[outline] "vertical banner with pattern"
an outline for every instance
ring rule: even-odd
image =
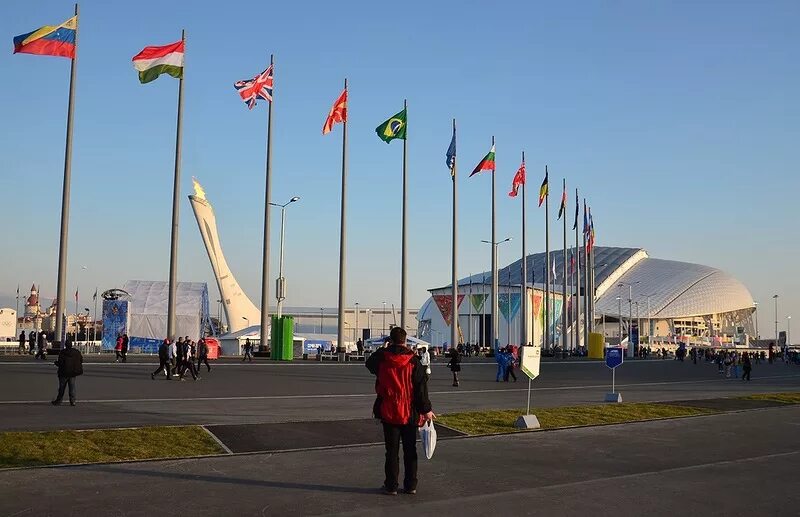
[[[504,318],[508,321],[512,320],[515,318],[519,311],[521,303],[521,295],[518,293],[502,293],[498,295],[498,303],[500,311]]]
[[[474,294],[470,296],[472,305],[476,312],[480,312],[482,309],[486,299],[487,299],[488,295],[484,294]]]
[[[452,316],[452,295],[433,295],[433,298],[447,326],[451,326]],[[457,307],[459,307],[465,295],[459,294],[457,301]]]

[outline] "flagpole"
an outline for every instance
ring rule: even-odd
[[[467,342],[470,343],[472,342],[472,292],[472,275],[470,272],[470,279],[468,301],[468,325]]]
[[[576,213],[574,229],[575,233],[575,245],[574,249],[575,255],[575,285],[574,283],[575,290],[575,319],[573,323],[574,346],[574,350],[577,350],[580,346],[580,336],[581,332],[580,323],[580,316],[581,312],[580,305],[581,300],[580,291],[580,252],[578,234],[578,225],[579,203],[578,190],[576,187]]]
[[[589,339],[589,327],[588,323],[589,315],[589,307],[588,303],[589,291],[588,276],[589,278],[588,261],[587,241],[586,230],[583,233],[583,249],[584,253],[583,257],[584,261],[584,318],[583,330],[584,336],[584,344],[588,347]],[[586,210],[585,197],[584,200],[584,221],[586,221]]]
[[[491,204],[492,218],[491,240],[492,242],[492,257],[491,261],[492,267],[492,284],[491,288],[492,300],[492,341],[491,345],[493,353],[495,352],[498,345],[498,289],[497,253],[496,224],[496,156],[495,154],[495,168],[492,172]],[[492,149],[494,149],[495,141],[495,137],[492,135]]]
[[[344,337],[345,331],[344,318],[346,275],[345,265],[346,261],[346,194],[347,172],[347,117],[344,117],[342,124],[343,128],[342,133],[342,168],[340,232],[339,282],[338,303],[338,322],[337,333],[338,353],[343,355],[346,351]],[[347,80],[345,77],[344,84],[344,90],[347,91]],[[401,315],[401,325],[403,318]]]
[[[458,308],[457,261],[457,191],[456,156],[454,155],[451,169],[452,183],[452,195],[453,199],[452,206],[452,297],[451,332],[451,346],[456,346],[457,342]],[[403,262],[404,260],[403,271],[405,276],[405,239],[406,235],[405,230],[405,166],[405,144],[406,140],[404,140],[404,203],[403,216],[404,220],[403,227],[403,241],[404,245]],[[456,120],[453,118],[453,132],[455,138],[456,126]],[[405,304],[405,282],[403,288],[402,300]]]
[[[275,95],[274,84],[274,68],[273,70],[273,85],[272,98],[269,102],[268,109],[268,118],[266,144],[265,198],[262,255],[262,278],[261,301],[260,340],[260,351],[266,351],[269,340],[270,317],[269,312],[269,289],[270,243],[271,173],[273,104]],[[270,54],[270,67],[274,65],[274,55]]]
[[[567,233],[566,210],[566,180],[564,177],[563,182],[563,196],[564,206],[562,215],[563,223],[563,263],[562,286],[562,322],[561,341],[562,355],[567,349],[567,304],[567,276],[568,272],[567,261]]]
[[[522,293],[521,308],[522,312],[521,325],[521,341],[523,346],[528,344],[527,332],[528,328],[527,324],[528,320],[527,309],[527,258],[526,235],[526,187],[527,177],[522,184],[522,206],[521,208],[522,214],[522,272],[521,277]],[[525,162],[525,154],[522,150],[522,161],[523,167]]]
[[[549,233],[549,174],[546,166],[546,172],[547,190],[545,193],[545,214],[546,230],[545,234],[546,246],[546,270],[545,277],[546,281],[545,292],[545,340],[545,349],[549,350],[551,345],[550,334],[550,320],[551,316],[550,305],[550,293],[551,275],[550,256]]]
[[[167,337],[174,340],[176,329],[176,317],[175,312],[177,285],[177,264],[179,217],[180,181],[181,163],[182,121],[185,65],[184,72],[179,79],[178,107],[176,135],[172,214],[170,261],[169,272],[168,310],[167,325]],[[182,40],[185,46],[185,30],[182,30]]]
[[[97,296],[98,288],[96,287],[95,295],[94,297],[94,301],[93,332],[93,341],[96,341],[96,325],[97,317],[96,319],[97,309]]]
[[[67,252],[70,203],[72,144],[74,109],[74,91],[76,75],[78,48],[78,20],[76,19],[75,42],[75,54],[71,61],[66,136],[64,170],[63,177],[61,215],[57,280],[57,301],[55,334],[52,347],[57,350],[61,347],[61,337],[64,332],[62,316],[66,311]],[[77,2],[74,9],[76,17],[80,14]]]

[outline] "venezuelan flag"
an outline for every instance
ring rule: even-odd
[[[13,41],[14,45],[14,53],[24,53],[65,57],[72,59],[75,57],[75,44],[77,25],[77,16],[75,16],[58,26],[45,26],[26,34],[15,37]]]

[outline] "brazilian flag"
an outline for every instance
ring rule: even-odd
[[[406,132],[407,120],[406,109],[405,109],[391,117],[375,129],[378,137],[387,143],[394,139],[406,139]]]

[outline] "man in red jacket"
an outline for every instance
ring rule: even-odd
[[[375,387],[377,396],[373,410],[374,416],[381,419],[383,425],[386,451],[385,462],[385,479],[382,489],[386,494],[396,495],[398,490],[399,466],[399,448],[401,440],[403,445],[404,471],[404,493],[415,494],[417,485],[417,462],[416,439],[419,426],[425,421],[429,421],[435,418],[428,395],[425,369],[418,357],[406,344],[406,331],[399,327],[394,327],[390,333],[390,345],[373,353],[366,362],[366,366],[376,377]]]

